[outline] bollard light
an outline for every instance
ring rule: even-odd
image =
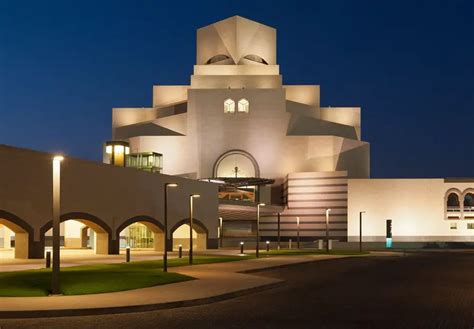
[[[292,239],[289,239],[289,249],[292,249]]]
[[[178,247],[178,257],[181,258],[182,258],[182,244],[179,244]]]
[[[126,249],[126,262],[129,263],[130,261],[130,246],[127,246]]]
[[[266,251],[269,252],[270,248],[270,241],[266,241]]]
[[[50,268],[51,266],[51,251],[47,251],[46,254],[46,268]]]
[[[244,252],[244,242],[240,242],[240,254],[242,254],[243,256]]]

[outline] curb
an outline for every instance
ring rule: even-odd
[[[271,266],[259,269],[255,269],[245,270],[237,272],[235,273],[248,274],[257,273],[283,268],[294,267],[292,266],[302,265],[314,262],[319,262],[334,261],[342,259],[347,259],[363,257],[369,256],[371,255],[349,255],[345,256],[346,255],[339,257],[335,258],[319,259],[308,259],[308,260],[295,263],[286,264],[278,265]]]
[[[263,291],[282,286],[287,282],[284,281],[280,281],[251,288],[209,297],[181,301],[153,304],[99,308],[77,309],[41,310],[15,311],[0,311],[0,319],[38,318],[57,317],[79,316],[96,315],[115,314],[152,311],[186,307],[202,305],[227,300],[246,295]]]

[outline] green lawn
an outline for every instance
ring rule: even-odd
[[[175,273],[165,273],[161,270],[162,266],[162,260],[144,261],[127,263],[90,265],[61,268],[61,288],[64,295],[73,295],[92,294],[128,290],[190,280],[194,278]],[[48,296],[51,283],[51,269],[46,269],[9,272],[0,272],[0,297],[11,296]],[[244,256],[194,256],[194,265],[236,261],[256,258],[252,251]],[[327,254],[324,250],[298,249],[281,249],[283,250],[260,251],[260,257],[267,257],[283,255],[310,255]],[[168,259],[169,267],[183,266],[188,265],[188,257]],[[358,251],[333,250],[328,253],[334,255],[361,255]],[[361,254],[368,254],[367,251]]]
[[[67,267],[61,269],[61,288],[64,295],[73,295],[90,294],[128,290],[184,281],[190,280],[194,278],[175,273],[162,273],[162,260],[157,261],[148,261],[114,264],[94,265]],[[32,270],[0,273],[0,296],[44,296],[49,294],[51,279],[51,269],[46,269]],[[223,257],[201,256],[194,256],[194,264],[201,264],[234,261],[246,259],[250,257],[227,256]],[[169,267],[188,265],[188,258],[169,260]]]

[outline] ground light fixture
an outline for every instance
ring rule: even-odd
[[[198,194],[191,194],[189,197],[189,214],[190,220],[189,225],[190,223],[190,228],[189,235],[190,233],[189,248],[189,264],[192,265],[193,263],[193,224],[194,208],[193,201],[195,198],[199,198],[201,196]]]
[[[259,255],[259,242],[260,238],[259,234],[260,218],[260,207],[266,206],[265,205],[265,203],[258,203],[257,206],[257,220],[256,237],[256,256],[258,259]]]
[[[173,188],[178,187],[178,184],[169,182],[171,183],[165,183],[164,186],[164,244],[163,265],[163,271],[167,273],[168,267],[168,212],[167,208],[168,204],[168,188]]]
[[[61,210],[60,191],[61,162],[64,160],[64,156],[60,155],[53,156],[53,179],[52,183],[53,193],[53,212],[52,210],[53,218],[52,228],[53,232],[53,249],[52,247],[53,255],[52,270],[51,293],[54,294],[60,294],[60,214]]]
[[[330,207],[329,209],[328,207],[326,210],[326,252],[329,253],[329,214],[331,211]]]
[[[243,255],[244,253],[244,242],[242,242],[244,241],[240,242],[240,254]]]
[[[178,247],[178,257],[181,258],[182,258],[182,244],[179,244]]]
[[[270,248],[270,241],[267,240],[266,243],[266,251],[269,252]]]
[[[131,259],[131,251],[130,246],[127,246],[126,249],[126,262],[129,263]]]

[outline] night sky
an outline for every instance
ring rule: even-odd
[[[195,29],[231,16],[239,15],[277,28],[278,59],[285,84],[321,84],[321,102],[323,106],[362,106],[362,139],[370,142],[372,177],[429,177],[474,176],[474,1],[317,1],[206,1],[26,1],[0,0],[0,143],[48,151],[62,151],[67,155],[94,160],[101,160],[102,143],[111,137],[111,107],[146,107],[151,105],[152,84],[188,84],[195,59]]]

